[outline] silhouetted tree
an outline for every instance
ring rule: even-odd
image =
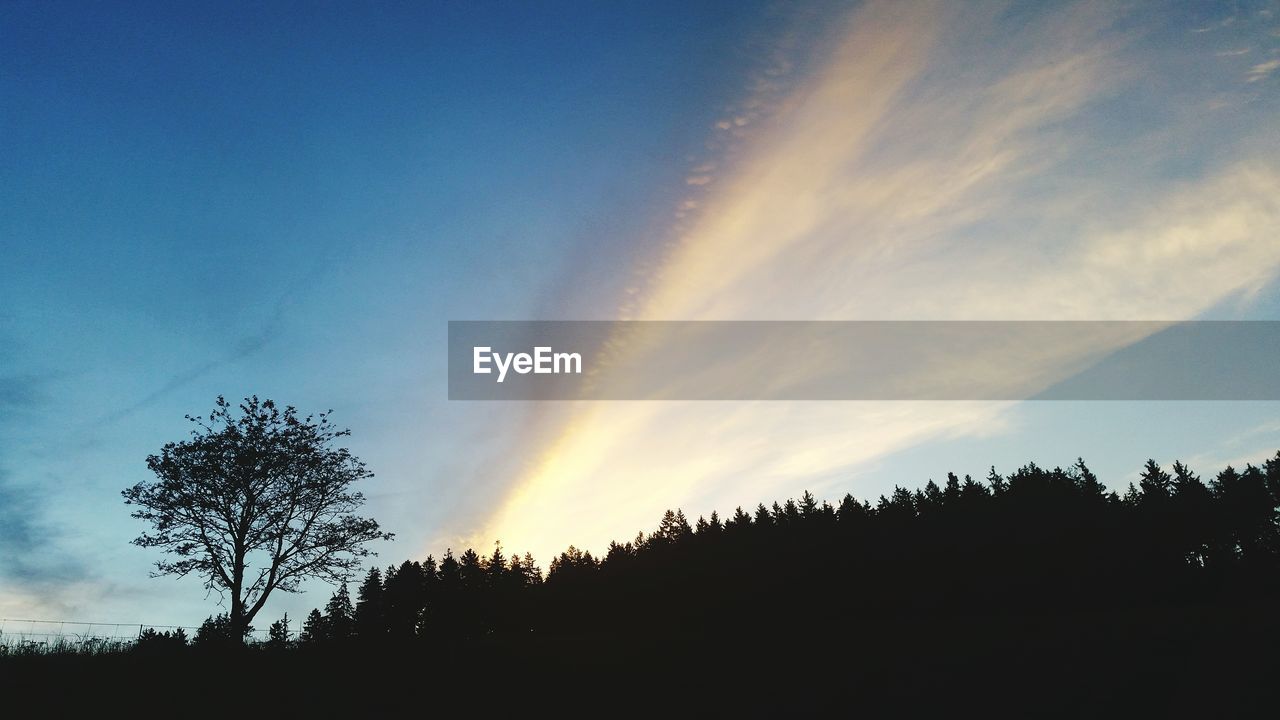
[[[306,645],[312,645],[324,642],[328,636],[327,628],[325,618],[319,609],[312,609],[305,620],[299,638],[300,643]]]
[[[667,510],[660,522],[658,528],[650,539],[664,544],[674,544],[683,540],[692,535],[693,531],[682,511]]]
[[[200,647],[221,647],[226,645],[243,643],[253,629],[252,626],[243,626],[237,631],[226,613],[220,613],[206,618],[199,627],[193,639],[193,644]]]
[[[541,584],[543,579],[542,570],[536,563],[531,553],[526,552],[523,557],[521,564],[525,587],[533,587]]]
[[[272,623],[268,629],[268,646],[274,649],[282,649],[290,645],[290,640],[289,619],[287,611],[280,619]]]
[[[1169,499],[1171,492],[1171,476],[1153,459],[1149,459],[1146,464],[1140,476],[1139,488],[1141,492],[1141,501],[1149,503],[1163,503]]]
[[[139,507],[131,516],[150,523],[153,529],[133,540],[138,546],[164,549],[177,559],[157,561],[157,574],[199,575],[208,589],[231,594],[228,622],[236,636],[250,623],[274,590],[294,592],[307,577],[338,582],[371,552],[363,544],[393,536],[380,530],[377,521],[355,515],[365,498],[350,485],[373,474],[346,449],[332,446],[350,431],[333,428],[326,413],[300,418],[292,406],[280,411],[271,400],[246,399],[237,418],[231,406],[221,395],[208,418],[187,416],[195,426],[190,440],[166,444],[159,454],[147,457],[148,468],[159,478],[153,482],[141,482],[123,492],[126,503]]]
[[[346,581],[344,581],[334,593],[326,605],[324,614],[326,635],[326,639],[333,641],[344,641],[355,637],[355,624],[354,609],[351,602]]]
[[[187,647],[187,638],[184,630],[180,628],[170,631],[159,632],[154,628],[147,628],[138,635],[132,650],[140,654],[149,654],[162,655],[181,650]]]
[[[392,637],[403,639],[414,636],[426,601],[425,594],[427,585],[422,566],[416,562],[406,561],[398,567],[387,571],[384,582],[385,617],[388,631]]]
[[[1007,488],[1007,484],[1005,478],[995,471],[995,467],[991,466],[987,479],[992,491],[992,495],[1001,495]]]
[[[770,526],[773,524],[773,518],[768,509],[763,503],[759,503],[754,513],[754,524],[761,527]]]
[[[387,623],[385,618],[383,577],[378,568],[372,567],[357,590],[357,598],[354,611],[355,617],[355,632],[360,638],[372,640],[385,636],[387,632]]]

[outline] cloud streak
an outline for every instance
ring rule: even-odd
[[[767,116],[753,120],[750,146],[699,201],[697,212],[627,313],[635,319],[684,320],[785,319],[1185,319],[1256,291],[1275,277],[1280,259],[1280,173],[1272,159],[1239,148],[1186,178],[1160,175],[1157,163],[1117,139],[1130,130],[1099,109],[1142,78],[1143,69],[1112,8],[1079,3],[1012,19],[993,7],[871,2],[855,11],[821,47],[830,48],[827,61]],[[648,527],[664,507],[681,505],[695,514],[811,489],[859,489],[851,478],[878,458],[933,440],[1008,431],[1008,403],[597,403],[559,407],[551,419],[561,430],[532,454],[495,516],[470,538],[551,554],[571,543],[596,549],[628,528]],[[1110,339],[1090,350],[1104,351],[1141,338]]]
[[[1249,69],[1246,74],[1246,82],[1252,83],[1265,80],[1274,72],[1280,68],[1280,57],[1266,62],[1256,64]]]

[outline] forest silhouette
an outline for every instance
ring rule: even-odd
[[[723,521],[716,512],[691,524],[681,510],[667,510],[654,532],[611,544],[601,558],[572,547],[552,560],[546,580],[530,555],[506,557],[500,547],[483,557],[473,549],[369,571],[350,600],[346,585],[307,618],[301,644],[427,641],[442,638],[467,640],[524,633],[730,633],[797,613],[816,618],[925,614],[937,617],[1025,609],[1068,611],[1102,604],[1115,608],[1217,601],[1228,595],[1274,592],[1280,567],[1280,455],[1259,466],[1224,469],[1207,483],[1179,461],[1168,471],[1149,460],[1138,483],[1122,495],[1108,491],[1082,459],[1068,469],[1026,466],[1005,477],[992,470],[985,482],[949,474],[943,485],[931,481],[915,492],[899,487],[873,504],[846,495],[836,506],[810,495],[746,511],[739,507]]]
[[[1242,711],[1271,705],[1280,583],[1280,457],[1280,453],[1258,466],[1228,467],[1206,481],[1180,462],[1166,469],[1151,460],[1123,494],[1109,491],[1083,460],[1068,468],[1025,467],[979,480],[953,475],[913,491],[900,487],[870,503],[847,495],[833,505],[812,496],[688,520],[681,510],[668,510],[653,531],[611,545],[600,557],[572,546],[551,561],[545,575],[531,556],[469,550],[369,570],[308,615],[298,638],[286,619],[272,625],[269,642],[244,646],[230,638],[225,616],[210,617],[194,638],[150,631],[129,652],[113,658],[7,658],[5,668],[38,677],[33,665],[62,662],[101,679],[144,663],[153,676],[191,678],[192,667],[217,682],[222,672],[310,684],[335,675],[358,697],[365,691],[395,705],[398,685],[455,676],[458,687],[495,683],[489,702],[509,699],[522,682],[540,682],[554,698],[616,687],[637,703],[655,691],[753,714],[822,709],[941,710],[963,700],[1039,715]]]

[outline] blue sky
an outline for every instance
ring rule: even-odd
[[[216,394],[269,396],[307,411],[331,408],[372,470],[369,511],[399,538],[379,551],[385,563],[471,543],[547,555],[572,543],[593,548],[652,525],[668,505],[696,514],[800,493],[868,496],[955,472],[1087,458],[1109,484],[1122,487],[1147,457],[1195,459],[1204,473],[1280,449],[1280,415],[1273,403],[1047,403],[872,407],[866,404],[479,406],[445,400],[445,321],[452,319],[1155,319],[1280,317],[1280,250],[1280,10],[1275,3],[1098,5],[740,3],[259,5],[8,3],[0,9],[0,617],[192,624],[215,608],[196,582],[146,577],[155,555],[126,544],[139,530],[117,493],[145,477],[145,456],[186,432],[183,414],[208,411]],[[325,588],[269,603],[270,617],[323,604]]]
[[[43,579],[43,567],[65,562],[70,576],[164,594],[163,582],[144,582],[146,559],[116,542],[136,531],[114,494],[139,478],[144,456],[183,433],[182,414],[206,410],[216,394],[273,396],[308,410],[331,407],[356,430],[355,444],[399,459],[372,463],[388,479],[367,489],[372,497],[437,497],[405,514],[399,534],[419,539],[466,501],[470,489],[450,482],[450,469],[469,462],[452,451],[471,413],[442,404],[444,322],[453,317],[540,318],[580,298],[589,305],[620,291],[608,265],[632,261],[631,239],[651,224],[651,208],[682,183],[686,156],[702,151],[718,98],[732,97],[743,81],[738,57],[770,38],[769,15],[753,4],[693,8],[640,2],[623,11],[543,4],[537,12],[408,4],[365,8],[307,5],[206,9],[194,4],[100,5],[7,4],[0,12],[3,57],[0,237],[6,267],[0,290],[0,415],[6,506],[1,537],[25,559],[0,572],[0,588]],[[40,617],[63,608],[39,606],[59,592],[37,587]],[[198,597],[171,621],[192,619]],[[72,597],[70,608],[98,609]]]

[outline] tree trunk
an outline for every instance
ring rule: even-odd
[[[246,627],[245,610],[242,595],[244,568],[244,563],[237,550],[237,556],[233,571],[231,592],[232,600],[228,624],[232,642],[237,645],[243,645],[245,640],[245,631]]]
[[[239,590],[233,591],[232,605],[229,615],[229,632],[231,636],[231,640],[236,644],[244,644],[246,623],[243,604],[239,596]]]

